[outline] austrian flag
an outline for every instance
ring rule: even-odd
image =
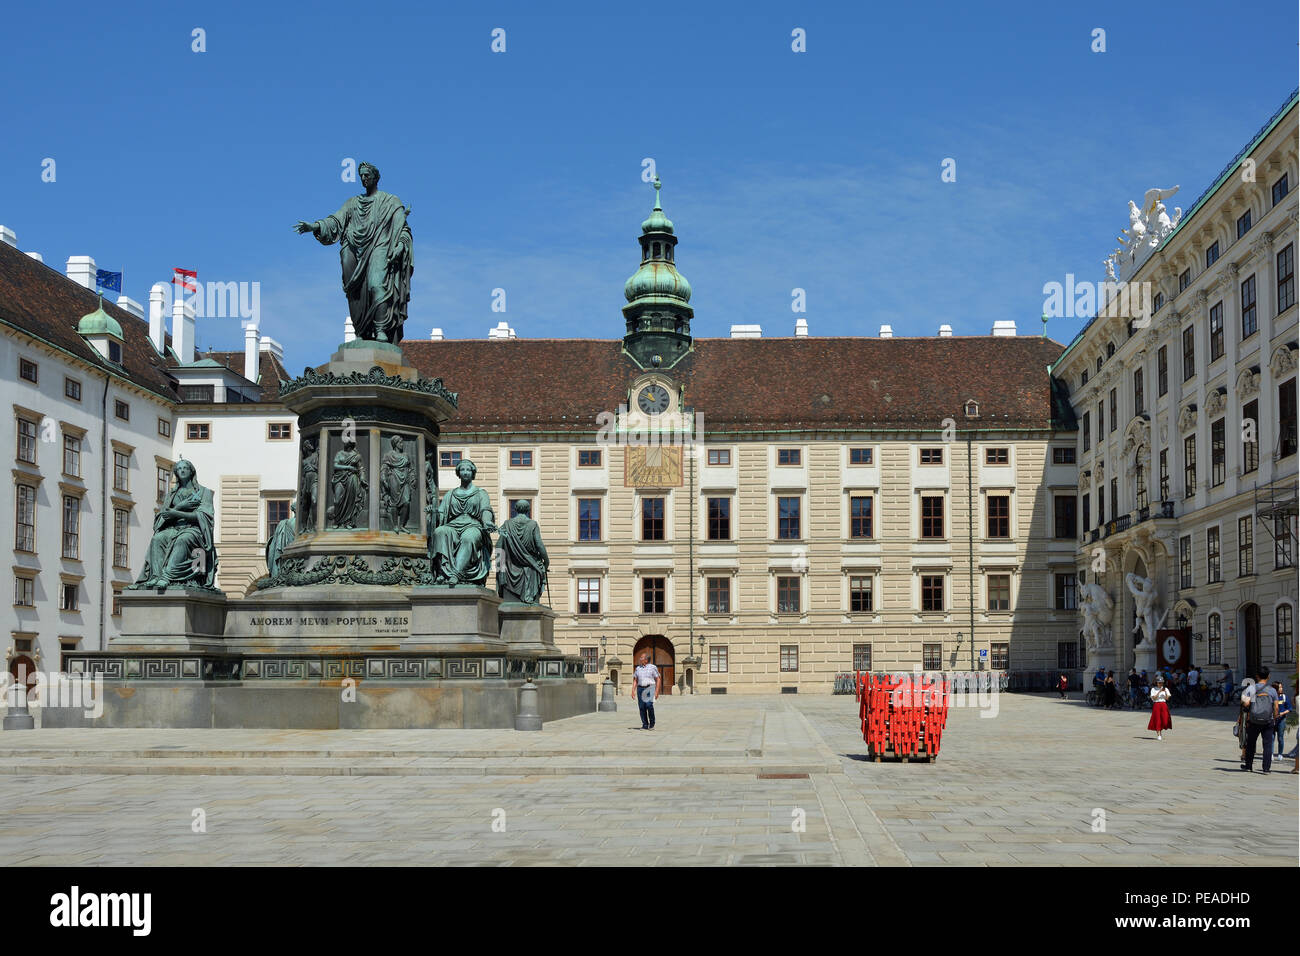
[[[197,272],[193,270],[174,268],[174,275],[172,283],[180,285],[185,292],[195,292],[198,290],[197,283]]]

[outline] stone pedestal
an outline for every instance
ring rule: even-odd
[[[1154,674],[1157,668],[1157,656],[1155,646],[1147,647],[1138,646],[1134,648],[1135,662],[1135,666],[1140,673],[1145,669],[1149,676]]]
[[[222,592],[188,588],[169,588],[163,591],[151,590],[124,590],[120,596],[122,611],[122,628],[120,636],[112,638],[109,646],[120,651],[186,652],[219,651],[223,649],[226,620],[227,599]]]
[[[552,609],[538,605],[529,605],[516,602],[504,602],[499,606],[500,636],[513,651],[524,651],[551,656],[561,656],[554,642],[554,621],[556,614]]]
[[[411,610],[410,636],[401,644],[406,651],[487,652],[502,654],[510,643],[503,639],[499,619],[500,597],[486,588],[465,587],[421,586],[411,590],[407,597]]]

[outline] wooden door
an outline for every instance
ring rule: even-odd
[[[661,694],[671,694],[675,677],[675,655],[672,643],[663,635],[650,635],[639,640],[635,646],[633,656],[634,665],[639,665],[642,652],[649,653],[651,658],[650,662],[659,669],[661,676]]]

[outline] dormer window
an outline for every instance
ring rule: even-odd
[[[109,339],[107,343],[108,349],[108,357],[110,361],[116,364],[121,364],[122,360],[122,347],[121,343]]]
[[[971,399],[966,402],[964,408],[964,413],[966,418],[970,419],[979,418],[979,406],[977,401]]]

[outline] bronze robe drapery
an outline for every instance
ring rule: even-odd
[[[359,339],[400,343],[407,313],[413,264],[411,232],[406,220],[409,209],[392,193],[377,191],[373,194],[350,197],[338,212],[314,223],[314,235],[324,245],[340,243],[343,288],[347,297],[354,330]]]
[[[217,556],[214,544],[214,504],[211,490],[193,482],[186,486],[178,486],[168,494],[154,524],[154,534],[150,541],[143,570],[131,588],[136,589],[183,585],[189,585],[211,589],[215,587]],[[181,512],[179,516],[168,512]]]
[[[549,561],[548,555],[541,538],[537,521],[518,513],[500,527],[498,545],[503,554],[503,567],[499,567],[497,573],[497,591],[503,598],[519,600],[527,604],[539,604]]]

